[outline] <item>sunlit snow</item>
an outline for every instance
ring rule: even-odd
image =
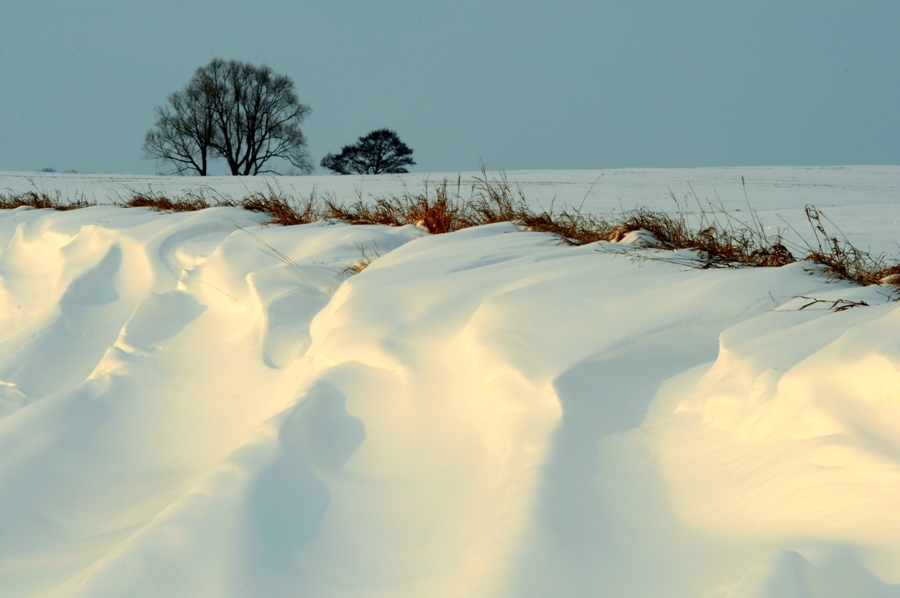
[[[64,213],[24,208],[0,212],[0,594],[7,597],[549,597],[900,597],[900,306],[891,286],[854,287],[803,261],[779,268],[697,270],[641,247],[610,251],[610,242],[573,247],[506,222],[433,237],[419,228],[318,223],[293,227],[262,226],[265,216],[230,207],[171,214],[103,205]],[[895,254],[900,220],[900,167],[850,167],[516,172],[506,175],[535,206],[566,205],[601,214],[644,206],[671,211],[674,200],[713,202],[741,216],[752,206],[766,225],[798,240],[809,228],[802,207],[814,203],[860,248]],[[261,179],[144,177],[0,173],[0,190],[36,189],[108,203],[145,188],[176,195],[192,187],[238,198],[274,184],[290,195],[329,194],[347,201],[439,185],[446,175]],[[802,298],[867,302],[866,306],[835,312]],[[347,271],[364,250],[378,257],[358,275]],[[461,175],[463,195],[473,175]]]

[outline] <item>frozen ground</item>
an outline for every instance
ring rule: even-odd
[[[889,288],[855,288],[801,263],[777,269],[693,270],[648,252],[604,243],[574,248],[505,223],[432,237],[418,229],[318,224],[287,228],[258,226],[261,216],[228,207],[178,215],[102,206],[62,213],[22,209],[0,212],[0,593],[5,597],[559,597],[900,597],[900,303],[888,301]],[[509,173],[530,201],[568,203],[602,214],[639,205],[670,208],[669,192],[715,198],[735,209],[746,207],[740,177],[765,223],[779,227],[778,214],[801,225],[803,204],[817,204],[856,244],[895,253],[900,213],[900,167],[604,171]],[[189,185],[206,185],[237,198],[262,180],[111,177],[4,173],[0,190],[55,189],[107,202],[131,187],[176,193]],[[288,193],[330,192],[347,199],[420,189],[424,174],[401,178],[315,177],[278,180]],[[837,313],[810,306],[800,296],[871,304]],[[382,255],[357,276],[344,271],[362,253]]]

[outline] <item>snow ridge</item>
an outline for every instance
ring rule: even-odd
[[[100,206],[65,213],[20,209],[0,214],[0,591],[3,596],[577,596],[900,596],[900,394],[900,310],[873,289],[830,282],[801,264],[765,269],[692,270],[660,260],[631,261],[591,246],[563,247],[553,237],[499,224],[431,237],[419,229],[321,223],[287,228],[259,226],[260,217],[233,207],[170,215]],[[872,307],[800,311],[800,296],[867,301]],[[383,254],[357,276],[345,271],[365,246]]]

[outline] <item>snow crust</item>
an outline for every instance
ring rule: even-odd
[[[706,596],[736,598],[900,597],[900,312],[887,287],[854,288],[801,263],[775,269],[691,269],[651,248],[603,243],[569,248],[552,237],[502,223],[434,237],[413,226],[398,228],[322,223],[286,228],[260,226],[261,216],[230,207],[175,214],[102,206],[67,212],[19,209],[0,214],[0,595],[15,597],[271,596],[386,597]],[[898,167],[856,167],[844,169],[747,169],[782,195],[757,201],[771,213],[832,197],[844,233],[886,249],[896,238]],[[694,171],[609,171],[600,181],[641,189],[727,180],[726,195],[741,189],[738,170],[705,169]],[[561,198],[577,205],[598,173],[515,173],[527,196],[548,180],[571,186]],[[113,199],[111,182],[71,176],[41,179],[41,183]],[[871,305],[834,313],[799,297],[864,301]],[[366,193],[394,192],[395,178],[365,180]],[[604,213],[620,206],[609,190],[588,199]],[[194,180],[147,178],[116,185],[190,185]],[[345,270],[362,252],[380,255],[358,275]],[[231,178],[201,182],[240,198]],[[0,183],[11,189],[25,179],[10,173]],[[361,181],[330,178],[334,185],[357,185]]]

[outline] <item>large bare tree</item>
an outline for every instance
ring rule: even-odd
[[[169,96],[167,105],[157,108],[157,126],[146,134],[144,154],[163,163],[170,163],[178,173],[194,171],[202,176],[208,173],[208,161],[213,158],[224,159],[233,175],[252,175],[277,172],[273,169],[273,160],[282,159],[302,173],[310,173],[313,167],[300,125],[311,111],[310,107],[299,102],[290,77],[275,74],[267,65],[257,67],[243,62],[214,59],[207,65],[198,69],[185,89]]]

